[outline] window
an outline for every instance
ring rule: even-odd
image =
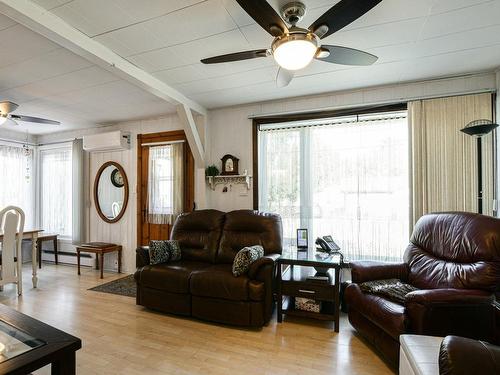
[[[4,144],[0,144],[0,209],[10,205],[21,207],[25,213],[25,228],[29,228],[34,226],[34,193],[33,170],[33,150],[27,147],[23,147]]]
[[[409,227],[409,206],[408,131],[406,111],[386,114],[368,115],[283,124],[261,125],[259,130],[259,210],[278,212],[282,216],[285,243],[295,244],[296,228],[307,228],[310,233],[310,246],[316,237],[331,234],[349,259],[400,260],[408,241]]]
[[[183,198],[183,142],[179,142],[171,144],[149,148],[148,210],[148,222],[152,224],[171,224],[179,213],[182,212]]]
[[[40,150],[40,207],[41,227],[47,232],[57,233],[63,237],[71,237],[72,233],[72,151],[71,146],[53,148]]]

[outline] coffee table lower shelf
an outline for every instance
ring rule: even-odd
[[[335,321],[335,316],[334,312],[333,303],[326,302],[322,302],[322,307],[319,313],[310,311],[300,310],[295,308],[295,301],[294,297],[287,296],[283,296],[282,311],[283,314],[293,316],[308,318],[325,321]]]

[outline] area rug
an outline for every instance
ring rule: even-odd
[[[128,276],[91,288],[89,290],[106,293],[114,294],[131,297],[136,297],[136,284],[133,275],[128,275]]]

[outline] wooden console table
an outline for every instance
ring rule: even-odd
[[[80,252],[92,253],[96,254],[96,264],[97,268],[100,268],[100,278],[103,279],[104,254],[117,251],[118,255],[118,273],[122,272],[121,271],[121,259],[122,247],[123,246],[109,243],[95,242],[90,243],[82,244],[76,247],[77,255],[78,275],[80,275]]]
[[[58,234],[51,234],[43,233],[38,235],[37,241],[38,259],[38,264],[39,268],[41,268],[42,262],[42,246],[43,242],[50,241],[54,242],[53,243],[53,247],[55,259],[55,264],[58,265]]]

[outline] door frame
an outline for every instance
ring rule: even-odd
[[[142,152],[143,148],[142,144],[168,142],[177,141],[184,141],[185,145],[184,150],[184,196],[183,211],[186,212],[194,210],[195,203],[194,200],[194,159],[185,134],[183,130],[172,131],[144,134],[138,134],[137,137],[137,217],[137,246],[142,246],[146,241],[149,242],[149,238],[144,239],[143,232],[143,226],[145,218],[147,199],[143,199],[143,195],[147,193],[147,178],[144,182],[143,173],[148,173],[148,160],[143,160]]]

